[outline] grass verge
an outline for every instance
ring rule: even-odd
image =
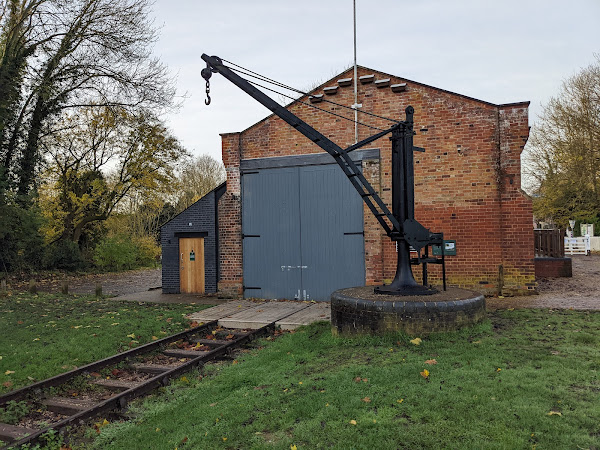
[[[250,448],[254,449],[349,448],[379,449],[418,448],[591,448],[600,446],[600,314],[592,312],[537,310],[493,311],[485,323],[463,331],[424,338],[419,345],[410,342],[413,337],[401,335],[347,339],[331,337],[329,324],[316,324],[268,342],[262,341],[259,347],[240,355],[235,362],[208,367],[204,377],[188,375],[155,396],[140,402],[133,411],[134,420],[102,427],[95,441],[95,448],[127,449]]]
[[[183,330],[190,324],[183,316],[206,307],[197,305],[156,304],[114,301],[87,296],[19,293],[0,297],[0,394],[72,369],[119,352]]]

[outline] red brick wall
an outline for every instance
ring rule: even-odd
[[[226,168],[227,180],[227,190],[219,201],[218,209],[219,231],[219,253],[220,269],[218,289],[221,294],[228,296],[237,297],[243,294],[242,288],[243,282],[242,249],[241,206],[240,171],[240,133],[222,134],[222,147],[223,161]]]
[[[426,153],[415,152],[415,214],[418,221],[435,232],[443,231],[446,239],[456,239],[457,256],[447,257],[448,284],[473,288],[488,293],[525,291],[534,289],[533,240],[531,203],[520,189],[520,155],[528,136],[528,103],[498,106],[360,67],[358,76],[375,74],[375,79],[391,78],[390,84],[407,83],[406,92],[393,93],[389,87],[378,88],[374,83],[358,85],[361,110],[404,121],[404,109],[411,104],[415,109],[415,145],[426,148]],[[228,191],[221,201],[221,261],[222,285],[241,283],[241,231],[239,218],[233,217],[240,212],[239,185],[239,163],[241,159],[320,153],[321,149],[275,116],[270,116],[241,133],[223,135],[223,157],[228,177]],[[393,278],[396,264],[395,246],[385,235],[369,212],[365,207],[365,251],[367,284],[377,284]],[[305,104],[295,103],[288,109],[342,147],[354,143],[354,123],[321,112]],[[387,204],[391,204],[391,144],[387,136],[367,146],[380,149],[380,162],[366,162],[364,168],[366,176]],[[353,87],[339,87],[336,94],[323,98],[345,105],[354,104]],[[353,118],[353,112],[322,101],[314,106]],[[381,129],[388,128],[392,123],[360,114],[358,119]],[[314,90],[314,94],[323,93],[322,87],[337,85],[336,79],[353,77],[350,70]],[[378,131],[359,126],[359,140]],[[439,279],[440,269],[430,266],[432,283]],[[225,230],[228,220],[233,220],[232,230]]]

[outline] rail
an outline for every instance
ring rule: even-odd
[[[124,409],[131,400],[146,394],[159,387],[169,384],[170,380],[205,363],[225,355],[255,338],[275,331],[275,322],[254,330],[234,330],[219,327],[216,320],[208,323],[87,365],[0,396],[0,406],[16,401],[26,401],[31,411],[43,410],[53,414],[50,425],[32,427],[21,425],[28,422],[26,417],[15,424],[0,424],[0,448],[17,448],[23,445],[41,442],[50,430],[62,432],[68,427],[88,420],[108,411]],[[75,394],[67,397],[56,396],[56,392],[65,391],[70,388],[70,382],[83,376],[86,382]],[[99,392],[103,395],[95,399],[85,399],[88,392]],[[110,373],[109,377],[101,376],[99,371]]]

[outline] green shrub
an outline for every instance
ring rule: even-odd
[[[45,269],[61,269],[71,271],[79,270],[85,268],[86,264],[76,243],[69,240],[60,240],[46,247],[44,252],[43,265]]]
[[[137,262],[139,266],[143,266],[145,267],[154,265],[158,259],[161,253],[161,249],[156,243],[155,239],[150,236],[143,237],[133,238],[133,241],[137,247],[138,251]]]
[[[96,248],[94,254],[94,261],[97,266],[104,270],[118,271],[132,269],[152,265],[160,253],[160,250],[151,237],[132,237],[125,235],[116,235],[104,239]]]

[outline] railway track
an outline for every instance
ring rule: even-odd
[[[21,408],[23,417],[15,418],[14,424],[0,423],[0,449],[42,442],[46,434],[52,430],[64,433],[68,427],[81,424],[98,415],[125,409],[130,401],[146,394],[159,387],[168,385],[171,380],[214,359],[221,358],[257,337],[271,333],[276,329],[274,322],[255,330],[226,329],[218,326],[216,320],[92,363],[0,396],[0,407],[17,409]]]

